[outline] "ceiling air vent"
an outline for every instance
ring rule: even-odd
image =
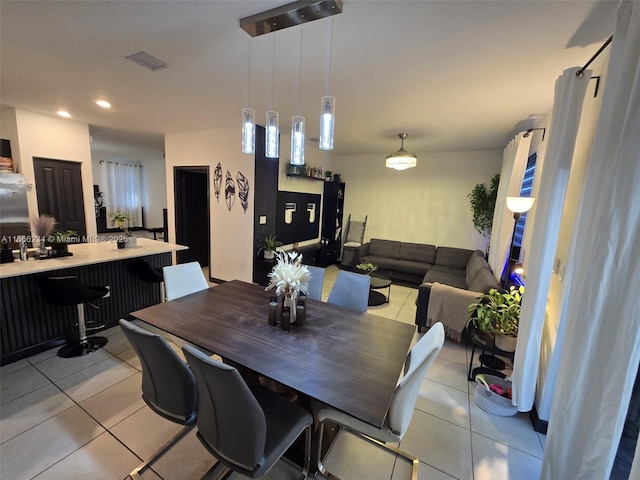
[[[169,64],[159,59],[144,51],[141,51],[134,54],[124,57],[127,59],[143,67],[152,71],[160,70],[169,67]]]

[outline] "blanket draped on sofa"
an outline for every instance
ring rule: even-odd
[[[463,331],[466,327],[468,316],[469,318],[468,308],[471,304],[478,303],[477,299],[482,293],[465,290],[436,282],[432,284],[427,312],[427,319],[426,326],[429,327],[438,321],[442,322],[445,329],[445,335],[449,338],[457,342],[461,341]]]

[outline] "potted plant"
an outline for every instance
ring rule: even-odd
[[[49,254],[49,256],[65,256],[70,255],[68,248],[68,243],[78,243],[79,239],[79,235],[76,231],[70,230],[60,231],[62,230],[52,230],[47,237],[46,243],[51,247]]]
[[[468,311],[472,314],[467,323],[474,323],[478,329],[494,335],[496,347],[506,352],[514,352],[518,330],[522,296],[524,292],[524,286],[517,287],[511,286],[508,291],[499,291],[493,288],[488,293],[477,298],[481,303],[469,305]]]
[[[133,219],[128,213],[118,210],[111,212],[108,214],[112,226],[116,226],[123,231],[123,235],[117,238],[116,242],[119,249],[127,247],[134,247],[136,244],[136,238],[130,232],[128,228]]]
[[[500,175],[496,174],[491,180],[488,187],[483,183],[477,183],[468,195],[473,216],[473,224],[477,231],[482,234],[485,238],[490,239],[496,200],[498,188],[500,180]],[[487,244],[487,252],[489,247]]]
[[[276,248],[282,245],[282,243],[276,239],[276,236],[271,234],[265,234],[261,240],[257,243],[259,255],[262,251],[265,259],[273,259]]]
[[[355,266],[355,267],[359,274],[359,272],[361,272],[365,274],[370,275],[376,270],[377,270],[377,266],[375,264],[371,263],[360,263]]]

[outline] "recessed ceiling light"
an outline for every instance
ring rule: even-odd
[[[68,112],[64,110],[61,110],[57,111],[57,114],[62,117],[66,118],[70,118],[71,116],[72,115]]]
[[[108,101],[104,100],[100,99],[102,100],[97,100],[95,103],[101,107],[106,108],[111,108],[111,105]]]

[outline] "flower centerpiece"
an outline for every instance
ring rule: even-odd
[[[356,269],[365,273],[369,275],[376,270],[377,270],[377,266],[375,264],[371,263],[360,263],[356,265]]]
[[[292,251],[275,251],[276,263],[272,270],[268,275],[270,281],[265,290],[276,289],[276,295],[283,296],[283,306],[290,307],[291,322],[295,321],[296,303],[296,298],[301,294],[308,295],[308,285],[311,275],[307,267],[302,264],[302,254]]]
[[[46,239],[53,230],[54,227],[57,222],[53,216],[44,214],[32,218],[33,232],[39,241],[38,252],[38,257],[43,258],[47,256],[46,245]]]

